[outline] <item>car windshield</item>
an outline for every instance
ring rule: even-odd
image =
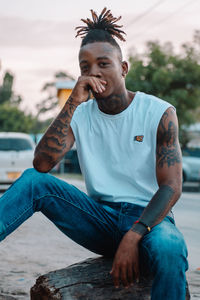
[[[0,151],[17,151],[32,150],[33,148],[33,147],[30,141],[26,139],[20,138],[0,138]]]

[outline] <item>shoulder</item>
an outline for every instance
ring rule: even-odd
[[[149,116],[149,118],[151,118],[155,126],[157,126],[160,119],[165,111],[170,107],[173,105],[168,102],[155,96],[141,92],[138,92],[137,97],[138,95],[137,108],[138,110]]]
[[[156,96],[141,92],[138,92],[139,100],[139,102],[143,105],[155,107],[166,107],[166,109],[170,106],[172,106],[173,105],[168,102],[158,97],[156,97]]]
[[[138,94],[138,102],[137,111],[141,116],[141,118],[145,118],[145,121],[148,125],[149,130],[151,131],[153,135],[157,134],[158,127],[160,122],[163,117],[164,119],[166,115],[165,112],[169,113],[168,112],[168,109],[173,110],[174,114],[175,112],[175,108],[168,102],[155,96],[140,92]]]
[[[74,113],[73,118],[74,120],[83,116],[85,116],[90,113],[93,107],[93,104],[94,100],[92,99],[90,100],[89,100],[86,102],[81,103],[76,109]]]

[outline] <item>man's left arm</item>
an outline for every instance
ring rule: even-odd
[[[113,277],[115,286],[118,287],[121,281],[126,288],[133,282],[133,277],[137,281],[139,278],[139,243],[143,236],[150,231],[152,227],[160,223],[165,217],[179,198],[181,194],[182,186],[182,174],[181,151],[178,139],[178,122],[174,108],[172,106],[166,110],[161,119],[158,127],[157,136],[156,167],[157,183],[158,181],[159,188],[143,212],[140,218],[124,236],[120,244],[116,253],[111,272]]]

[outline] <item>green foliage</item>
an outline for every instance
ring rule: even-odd
[[[22,98],[14,93],[13,88],[14,76],[10,72],[6,72],[3,78],[2,83],[0,87],[0,131],[22,132],[29,133],[33,133],[35,134],[40,132],[44,132],[52,120],[50,119],[45,121],[41,121],[37,118],[30,114],[27,114],[18,107],[22,100]]]
[[[23,111],[19,110],[16,106],[12,106],[7,104],[4,104],[0,105],[0,131],[26,132],[26,133],[30,132],[31,127],[32,125],[33,119],[31,115],[25,115]]]
[[[11,100],[13,92],[12,93],[13,79],[14,79],[13,75],[8,72],[6,72],[3,79],[3,83],[1,87],[0,88],[0,104],[2,104]]]
[[[172,45],[169,43],[162,46],[157,42],[148,42],[146,52],[141,56],[136,54],[129,57],[130,63],[130,70],[126,78],[126,82],[127,88],[133,91],[139,90],[146,93],[152,94],[169,102],[176,107],[180,126],[184,125],[188,125],[196,121],[194,112],[200,105],[200,53],[199,49],[200,43],[200,32],[196,32],[195,35],[193,44],[183,44],[181,54],[177,55],[173,51]]]
[[[3,83],[0,87],[0,105],[5,103],[14,104],[18,105],[22,100],[22,99],[19,95],[15,95],[15,94],[13,91],[13,87],[14,77],[10,72],[6,72],[3,79]]]
[[[11,73],[7,71],[4,75],[2,84],[0,87],[0,131],[4,131],[25,132],[27,133],[30,132],[31,128],[36,121],[31,115],[26,115],[23,111],[18,108],[19,103],[22,101],[22,98],[14,93],[13,88],[14,77]]]
[[[5,132],[20,132],[31,133],[35,134],[44,132],[52,121],[52,119],[48,119],[44,121],[39,120],[35,117],[30,114],[26,114],[16,106],[11,105],[7,104],[2,104],[4,105],[0,105],[0,132],[4,131]]]

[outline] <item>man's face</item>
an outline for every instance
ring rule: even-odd
[[[105,91],[99,94],[93,92],[95,98],[105,98],[113,94],[121,93],[122,87],[124,87],[124,77],[123,75],[127,73],[127,64],[121,61],[120,54],[118,50],[110,44],[106,42],[96,42],[94,43],[90,43],[84,46],[80,50],[79,57],[79,61],[81,73],[82,76],[93,76],[101,79],[106,81]]]

